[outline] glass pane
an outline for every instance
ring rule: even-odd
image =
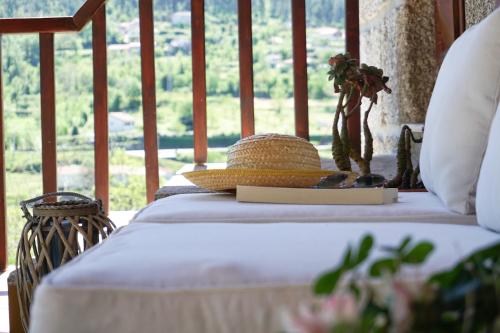
[[[94,135],[93,118],[93,83],[91,41],[91,24],[80,33],[66,34],[55,34],[56,111],[57,147],[57,178],[58,190],[78,192],[91,197],[94,197],[94,144],[93,139]]]
[[[210,147],[209,162],[226,162],[226,148],[239,140],[241,123],[240,114],[239,83],[239,62],[237,0],[228,0],[223,3],[218,0],[205,0],[206,61],[207,105],[207,127]]]
[[[15,263],[16,248],[21,235],[22,227],[26,223],[18,203],[36,196],[42,194],[41,159],[40,91],[39,50],[38,36],[28,35],[17,36],[8,35],[2,37],[2,76],[3,82],[5,146],[7,216],[8,244],[8,260],[10,265]]]
[[[192,83],[191,46],[191,21],[190,0],[158,0],[154,2],[155,36],[156,50],[155,54],[157,87],[156,91],[157,105],[157,127],[159,139],[160,186],[165,185],[177,171],[185,165],[193,162],[193,158]]]
[[[141,70],[140,42],[139,37],[139,21],[138,0],[126,1],[111,1],[107,3],[107,16],[108,32],[107,36],[108,46],[108,75],[109,139],[110,149],[109,153],[110,189],[110,210],[119,211],[138,209],[146,203],[145,169],[144,163],[142,103]]]
[[[331,56],[345,51],[345,0],[306,0],[307,40],[308,82],[309,110],[309,126],[311,142],[324,147],[319,147],[321,151],[325,151],[327,157],[331,157],[329,145],[331,142],[331,129],[337,100],[337,96],[333,94],[333,84],[327,79],[328,64],[328,60]]]
[[[293,70],[292,47],[291,12],[290,1],[274,1],[252,0],[253,28],[254,79],[255,105],[255,123],[256,133],[271,133],[294,134]]]

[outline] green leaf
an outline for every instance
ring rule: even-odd
[[[401,253],[405,252],[404,251],[410,243],[412,238],[410,237],[412,236],[408,236],[406,237],[405,237],[398,248],[398,252]]]
[[[434,245],[428,241],[424,241],[419,243],[402,258],[403,263],[410,264],[418,264],[423,263],[434,249]]]
[[[373,236],[369,235],[366,235],[362,240],[358,251],[356,260],[355,265],[356,266],[360,264],[366,260],[370,254],[373,247],[374,241]]]
[[[350,291],[355,295],[356,299],[359,299],[361,294],[361,290],[360,289],[355,283],[351,283],[349,286]]]
[[[330,271],[322,275],[315,281],[313,289],[314,294],[319,295],[327,295],[331,294],[334,290],[339,280],[344,272],[344,269],[341,267],[335,270]]]
[[[438,284],[439,286],[443,288],[448,287],[454,282],[459,274],[460,270],[461,269],[453,269],[449,271],[440,272],[433,275],[428,279],[428,283],[434,284]]]
[[[398,253],[399,247],[391,246],[381,246],[380,249],[385,252],[387,252],[391,254],[396,254]]]
[[[500,241],[494,244],[476,251],[458,263],[451,269],[436,273],[428,279],[428,283],[439,285],[442,288],[448,288],[461,280],[465,281],[468,279],[472,279],[473,277],[465,267],[476,261],[479,261],[481,266],[485,267],[484,263],[490,259],[494,262],[498,262],[500,257]]]
[[[351,268],[351,257],[353,253],[352,248],[353,247],[349,244],[346,251],[345,250],[344,257],[342,263],[342,267],[347,269]]]
[[[393,274],[397,271],[397,264],[395,259],[391,258],[384,258],[386,259],[381,259],[373,263],[369,271],[371,277],[379,277],[385,272],[387,272]]]

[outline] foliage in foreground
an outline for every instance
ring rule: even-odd
[[[478,333],[500,332],[500,242],[474,252],[450,269],[433,275],[425,281],[404,279],[402,272],[409,267],[422,265],[433,251],[434,245],[427,241],[415,242],[408,236],[396,247],[381,247],[386,256],[373,261],[368,267],[366,275],[359,272],[360,267],[369,257],[374,247],[374,238],[370,235],[364,236],[358,246],[349,245],[339,265],[321,276],[315,281],[313,289],[318,298],[314,303],[303,307],[296,313],[288,316],[286,322],[289,332],[314,333],[379,333],[394,332],[431,333],[446,332]]]

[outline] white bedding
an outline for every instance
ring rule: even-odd
[[[399,203],[384,205],[297,205],[275,204],[244,203],[236,201],[233,195],[225,194],[189,194],[172,196],[153,202],[138,213],[131,223],[151,222],[156,223],[216,222],[264,223],[269,222],[388,222],[394,221],[419,222],[429,223],[430,222],[458,224],[476,224],[476,215],[462,215],[449,211],[434,194],[425,192],[401,192],[399,196]]]
[[[284,219],[281,223],[244,224],[232,223],[186,223],[174,224],[136,223],[122,229],[103,243],[47,276],[36,291],[32,312],[31,332],[50,332],[54,333],[79,332],[165,332],[177,333],[224,332],[254,333],[279,331],[281,309],[285,306],[293,306],[310,297],[310,283],[315,276],[337,263],[348,242],[355,241],[368,232],[374,235],[378,245],[394,245],[407,235],[413,235],[416,240],[428,239],[439,245],[427,263],[417,274],[423,276],[440,269],[446,268],[475,249],[500,240],[500,235],[475,226],[415,223],[365,223],[288,223]]]

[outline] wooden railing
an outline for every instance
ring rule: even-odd
[[[44,193],[57,191],[56,108],[54,54],[54,34],[61,32],[78,32],[92,20],[94,124],[95,140],[95,196],[103,200],[106,210],[109,204],[108,108],[106,23],[105,0],[88,0],[73,17],[11,18],[0,19],[0,34],[25,33],[38,33],[40,46],[41,131],[42,139],[42,167],[43,189]],[[144,140],[147,201],[152,201],[159,187],[158,146],[156,110],[153,11],[153,0],[139,0],[139,7],[141,55],[141,68]],[[191,0],[193,103],[194,161],[200,165],[207,161],[208,140],[207,135],[207,106],[206,81],[204,0]],[[254,114],[253,63],[252,34],[252,6],[250,0],[237,0],[238,12],[241,124],[241,133],[244,138],[255,133]],[[293,40],[295,119],[295,131],[298,136],[309,139],[307,74],[306,24],[305,0],[291,0]],[[6,265],[5,167],[3,150],[0,157],[0,269],[4,269]],[[356,1],[346,1],[347,15],[346,20],[348,33],[346,47],[355,56],[359,55],[358,5]],[[359,146],[359,119],[351,122],[353,141]],[[0,138],[3,142],[3,122],[1,92],[0,95]]]
[[[0,69],[1,65],[1,35],[16,33],[38,33],[40,41],[40,69],[42,158],[43,192],[57,191],[56,140],[56,109],[54,54],[54,34],[61,32],[78,32],[92,20],[94,124],[95,138],[95,195],[102,200],[107,210],[109,203],[108,108],[106,21],[105,0],[88,0],[73,17],[19,18],[0,18]],[[152,201],[159,186],[158,147],[156,111],[153,12],[153,0],[139,0],[143,119],[147,201]],[[191,0],[193,120],[194,134],[194,162],[201,164],[207,162],[207,113],[204,0]],[[306,25],[305,0],[290,0],[292,13],[293,59],[295,114],[295,134],[304,138],[309,139],[307,72]],[[237,0],[238,10],[241,133],[243,137],[255,133],[254,112],[252,29],[252,8],[250,0]],[[359,6],[357,0],[346,0],[346,48],[355,58],[359,58]],[[0,270],[5,270],[7,263],[5,175],[4,145],[0,150]],[[359,113],[350,118],[348,124],[353,145],[360,149],[360,122]],[[2,79],[0,70],[0,142],[4,142],[3,122]]]
[[[0,35],[16,33],[39,33],[40,65],[41,125],[42,151],[42,180],[44,193],[57,191],[56,113],[55,74],[54,43],[54,34],[60,32],[75,32],[79,31],[92,20],[93,62],[94,109],[95,155],[95,188],[96,196],[102,199],[106,209],[108,208],[109,198],[108,134],[107,73],[106,20],[104,0],[88,0],[76,13],[73,17],[17,18],[8,18],[0,19]],[[2,74],[0,69],[0,142],[2,142],[0,153],[0,272],[7,268],[7,241],[5,177],[4,133],[3,100],[1,80]],[[2,46],[0,42],[0,55]],[[0,68],[2,57],[0,56]]]

